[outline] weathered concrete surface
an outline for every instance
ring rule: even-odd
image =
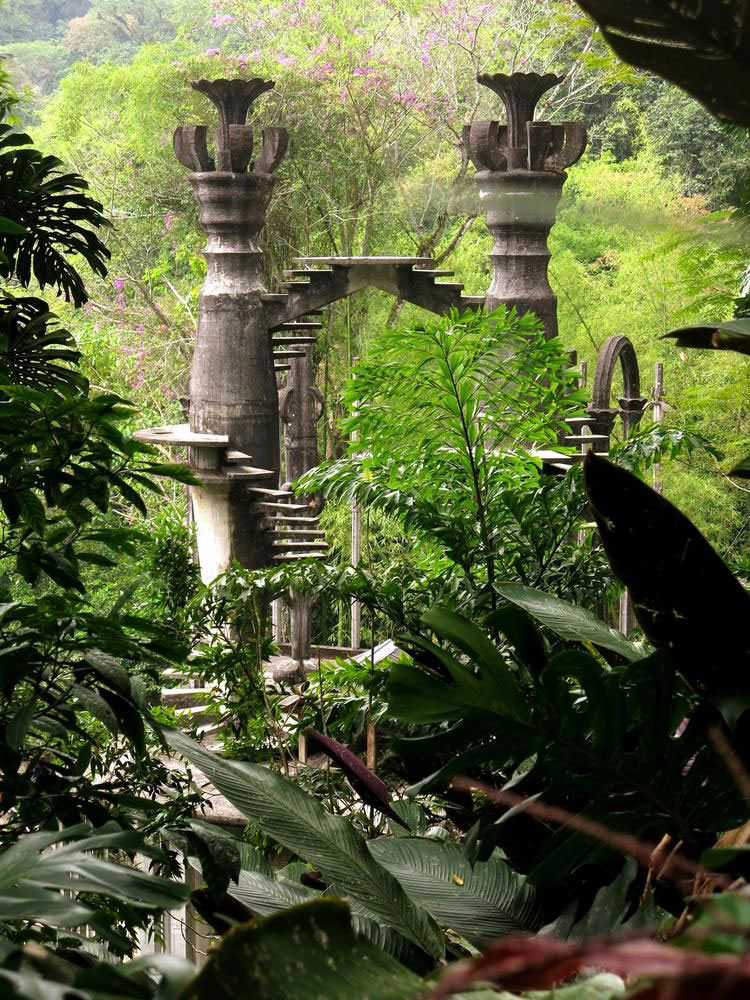
[[[229,448],[248,454],[256,468],[272,470],[267,483],[261,480],[257,485],[277,486],[279,465],[277,392],[271,344],[262,297],[266,292],[261,276],[261,254],[256,242],[263,227],[274,183],[272,174],[286,150],[286,133],[281,129],[265,130],[263,148],[252,169],[253,133],[245,121],[253,99],[273,87],[272,81],[199,81],[192,86],[208,96],[218,108],[221,120],[216,135],[216,165],[207,154],[206,126],[184,126],[176,130],[174,143],[177,159],[193,170],[190,179],[200,211],[200,221],[208,239],[204,252],[208,271],[199,299],[197,334],[190,381],[190,429],[229,436]],[[206,487],[192,490],[202,578],[208,582],[236,560],[250,569],[271,563],[268,533],[260,527],[263,515],[246,483],[238,481],[221,482],[210,462],[202,468],[212,474]],[[200,474],[200,457],[193,448],[192,463]]]
[[[516,307],[521,314],[532,310],[541,320],[548,338],[558,334],[556,298],[548,281],[549,252],[547,242],[566,177],[565,168],[576,162],[585,151],[586,130],[578,123],[553,124],[533,121],[537,104],[542,95],[563,80],[551,74],[506,74],[480,75],[477,81],[497,93],[505,106],[507,125],[496,121],[476,121],[464,128],[464,145],[475,167],[480,199],[494,243],[491,253],[493,276],[486,298],[486,309],[490,312],[500,306]]]

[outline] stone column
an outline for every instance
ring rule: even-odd
[[[293,346],[293,351],[299,355],[292,357],[286,386],[279,394],[281,420],[284,430],[284,446],[286,458],[286,476],[291,484],[305,473],[318,465],[317,424],[324,412],[324,399],[313,381],[312,345]],[[289,593],[291,658],[302,665],[311,655],[311,634],[312,598],[307,595],[293,591]]]
[[[219,110],[220,124],[215,136],[216,160],[209,156],[206,125],[182,126],[175,131],[174,146],[177,159],[191,170],[190,179],[200,210],[200,222],[206,233],[207,274],[200,296],[196,341],[190,380],[190,430],[229,436],[229,449],[244,453],[253,467],[269,471],[268,481],[255,479],[255,485],[277,487],[279,464],[278,435],[278,401],[270,335],[265,322],[262,298],[261,255],[257,245],[275,181],[273,174],[287,150],[287,132],[280,128],[265,129],[260,156],[252,163],[253,133],[245,118],[255,98],[274,87],[273,81],[254,80],[201,80],[191,85],[210,99]],[[236,560],[249,569],[269,564],[268,534],[260,528],[261,515],[245,480],[232,481],[220,467],[221,452],[194,449],[190,462],[207,485],[192,490],[202,579],[207,583]]]
[[[496,121],[477,121],[464,128],[464,144],[477,170],[476,179],[488,226],[495,240],[491,255],[493,278],[486,297],[486,308],[489,313],[501,305],[515,306],[521,314],[531,311],[541,319],[548,339],[557,335],[557,302],[548,280],[549,252],[547,242],[566,177],[565,168],[577,162],[585,150],[587,135],[584,127],[576,123],[551,124],[533,121],[537,103],[543,94],[563,79],[552,74],[516,74],[479,75],[478,82],[499,95],[505,106],[507,125]]]
[[[299,346],[293,345],[292,350],[300,355],[290,358],[290,368],[286,385],[279,394],[281,420],[284,431],[284,442],[286,458],[286,479],[292,483],[319,464],[316,423],[322,418],[324,407],[323,397],[313,382],[312,346],[307,344]]]

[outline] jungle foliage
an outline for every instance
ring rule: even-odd
[[[747,476],[743,370],[692,362],[694,347],[747,352],[748,324],[730,319],[745,258],[743,218],[713,219],[662,171],[657,144],[645,141],[637,77],[616,61],[573,4],[507,3],[493,8],[415,3],[354,12],[318,2],[269,10],[252,0],[222,0],[213,9],[205,53],[185,35],[172,42],[174,6],[155,7],[158,25],[103,0],[49,5],[45,43],[71,46],[110,23],[122,60],[76,67],[41,116],[67,161],[89,166],[99,202],[78,176],[5,127],[0,138],[0,333],[0,499],[3,519],[0,690],[0,983],[21,1000],[205,1000],[251,990],[260,997],[481,998],[536,989],[565,1000],[624,995],[644,998],[743,997],[748,989],[747,810],[748,724],[746,591],[691,520],[639,478],[648,463],[672,451],[702,456],[703,469],[672,480],[683,493],[702,485],[695,504],[727,550],[741,556],[742,503],[727,502],[723,457],[693,427],[708,413],[740,481]],[[453,165],[453,119],[480,111],[472,76],[490,63],[517,69],[532,38],[540,67],[575,66],[547,110],[570,117],[590,101],[600,152],[573,175],[557,232],[558,283],[568,336],[592,343],[624,316],[643,337],[673,331],[680,348],[678,426],[637,436],[605,460],[593,455],[563,478],[546,477],[532,455],[580,405],[559,347],[545,342],[529,317],[468,315],[430,324],[374,299],[332,315],[317,361],[328,402],[352,413],[347,423],[325,427],[327,463],[304,483],[372,511],[392,537],[414,536],[408,559],[353,572],[345,566],[252,574],[234,572],[205,589],[188,569],[189,534],[168,525],[155,541],[133,526],[190,474],[133,441],[126,429],[150,414],[170,417],[187,364],[200,268],[191,210],[168,152],[153,142],[193,108],[183,77],[213,67],[275,66],[282,78],[268,114],[294,117],[300,138],[268,234],[271,277],[300,249],[372,252],[382,245],[451,259],[480,286],[486,248],[466,207],[466,164]],[[291,695],[299,727],[264,683],[268,601],[290,587],[342,601],[357,595],[397,636],[402,654],[394,664],[344,663]],[[746,88],[706,82],[705,59],[721,59],[741,84],[746,67],[730,4],[687,20],[681,7],[648,0],[635,24],[619,4],[585,3],[617,51],[686,85],[726,118],[743,122]],[[264,758],[237,761],[208,749],[150,707],[167,663],[182,665],[191,647],[205,676],[228,681],[227,701],[241,738]],[[204,878],[191,903],[221,939],[202,970],[160,954],[122,962],[162,912],[186,902],[177,852]],[[163,763],[167,745],[208,778],[249,821],[241,840],[193,814],[201,805],[187,774]],[[612,573],[630,590],[643,639],[623,636],[603,620],[608,579],[594,552],[584,517],[592,516]],[[366,732],[376,718],[389,742],[374,775],[337,737]],[[288,761],[301,734],[335,763],[293,775]],[[10,20],[11,39],[29,39],[36,5],[30,0]],[[40,295],[46,288],[70,299],[63,330]],[[428,133],[432,175],[414,151]],[[138,597],[144,563],[150,567],[149,597]],[[657,236],[639,224],[661,210]],[[727,156],[741,156],[744,140],[734,135]],[[104,202],[117,227],[105,232]],[[246,55],[249,37],[267,49]],[[110,252],[118,277],[105,281]],[[119,395],[132,388],[138,409]]]

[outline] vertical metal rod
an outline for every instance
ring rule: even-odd
[[[664,363],[656,363],[655,370],[655,383],[653,393],[653,421],[654,425],[659,425],[663,422],[665,406],[664,403]],[[655,463],[653,469],[653,488],[658,494],[663,494],[663,485],[662,468],[661,463]]]
[[[354,568],[359,565],[361,557],[361,507],[355,499],[352,503],[351,518],[351,563]],[[355,649],[361,648],[361,603],[355,598],[351,598],[351,619],[350,646]],[[352,432],[351,441],[355,442],[359,440],[359,433],[355,428]],[[356,360],[350,356],[350,364],[353,365]]]
[[[355,499],[352,504],[351,533],[351,562],[354,567],[359,566],[361,555],[361,507]],[[355,649],[361,648],[361,603],[355,598],[351,599],[351,626],[350,645]]]
[[[275,643],[279,643],[282,641],[281,628],[281,614],[282,598],[277,598],[271,603],[272,625],[272,638]]]

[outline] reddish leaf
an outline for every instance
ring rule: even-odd
[[[408,826],[391,807],[388,789],[385,783],[367,767],[363,763],[348,747],[310,728],[307,732],[307,739],[318,746],[345,774],[350,784],[363,801],[393,821],[410,831]]]
[[[488,982],[509,990],[549,989],[571,978],[583,968],[594,968],[625,976],[663,980],[636,995],[642,1000],[706,1000],[711,996],[733,999],[750,995],[750,957],[705,955],[664,945],[645,937],[591,940],[584,943],[559,941],[551,938],[522,936],[502,939],[494,944],[481,956],[448,972],[428,1000],[441,1000],[475,984]],[[711,990],[705,991],[706,983],[711,983]]]

